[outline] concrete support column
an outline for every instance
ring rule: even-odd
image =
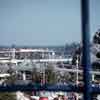
[[[76,84],[80,83],[78,81],[79,78],[78,75],[79,65],[79,61],[78,60],[79,56],[77,54],[76,66],[77,71],[76,74]]]
[[[92,74],[92,81],[94,81],[94,74]]]
[[[24,71],[22,74],[23,80],[26,80],[26,73]]]
[[[16,51],[14,47],[12,50],[12,59],[15,59],[15,51]]]

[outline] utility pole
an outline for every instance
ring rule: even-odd
[[[77,55],[76,64],[76,71],[77,69],[76,76],[76,81],[77,87],[79,83],[78,79],[79,80],[78,74],[79,64],[79,55]],[[76,100],[78,100],[79,95],[78,94],[77,92],[76,94]]]
[[[89,20],[89,0],[81,0],[81,10],[82,14],[81,12],[82,27],[82,39],[83,47],[81,48],[83,48],[82,52],[83,50],[82,63],[83,68],[84,82],[84,100],[91,100],[91,83],[90,82],[91,78],[90,69],[91,71],[90,56],[90,42],[89,27],[89,23],[90,25]]]
[[[76,76],[76,83],[78,86],[78,79],[79,79],[78,75],[79,63],[79,58],[78,60],[79,56],[80,55],[77,55],[76,66],[77,71]]]

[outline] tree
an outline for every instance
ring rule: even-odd
[[[54,69],[52,65],[50,66],[51,65],[47,66],[47,68],[45,70],[46,82],[49,84],[53,84],[57,83],[57,79],[56,72],[54,72]]]
[[[93,43],[98,44],[100,44],[100,28],[95,34],[93,38]]]
[[[64,79],[67,83],[71,78],[71,74],[67,72],[65,72],[64,75]]]
[[[9,67],[8,71],[7,71],[10,75],[10,76],[6,78],[8,79],[4,82],[9,85],[15,84],[15,83],[17,79],[17,77],[15,71],[12,67],[12,64],[10,62]]]
[[[73,55],[74,52],[76,48],[80,46],[80,45],[81,44],[77,43],[74,42],[70,44],[66,44],[64,48],[64,53],[67,54]]]
[[[93,39],[92,52],[92,58],[93,56],[92,61],[92,70],[99,71],[100,71],[100,29],[94,34]],[[92,77],[92,81],[94,82],[96,82],[100,83],[100,74],[99,77],[99,81],[98,79],[98,75],[95,75],[93,79]],[[96,80],[97,81],[95,81],[95,80]]]
[[[96,70],[100,71],[100,60],[99,62],[100,58],[100,30],[98,30],[95,34],[93,38],[93,46],[94,48],[92,49],[96,49],[94,54],[93,52],[92,55],[96,56],[95,57],[94,61],[92,62],[92,66],[94,70]],[[96,60],[97,59],[99,60]]]
[[[74,53],[72,61],[72,65],[76,65],[76,60],[78,59],[79,63],[79,65],[81,65],[82,53],[82,47],[81,46],[77,48]],[[78,58],[77,58],[77,57],[78,57]]]
[[[70,77],[69,81],[75,83],[76,79],[76,73],[71,72],[71,74],[70,72],[71,78]]]
[[[41,76],[40,72],[37,71],[37,68],[34,67],[32,71],[32,81],[35,83],[40,83],[41,81]]]
[[[14,93],[4,92],[0,92],[0,100],[16,100],[16,94]]]
[[[7,76],[7,80],[4,82],[8,85],[14,85],[17,79],[16,75],[14,73],[12,76],[11,74],[8,78]]]

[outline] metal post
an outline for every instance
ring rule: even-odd
[[[78,56],[77,54],[76,66],[77,70],[76,75],[76,84],[78,85],[79,82],[77,81],[79,80],[78,75],[78,69],[79,65]]]
[[[82,37],[83,49],[83,53],[82,64],[84,72],[84,100],[91,100],[91,93],[90,95],[91,91],[90,82],[91,78],[90,71],[91,68],[90,63],[90,43],[89,28],[89,0],[81,0],[81,5],[82,9],[81,7],[82,16],[81,14],[82,18]]]
[[[12,59],[15,59],[15,48],[12,48]]]
[[[94,82],[95,78],[95,76],[93,72],[92,74],[92,82]]]
[[[24,72],[22,73],[23,79],[24,80],[26,80],[26,73]]]
[[[78,86],[79,82],[80,81],[78,81],[79,79],[78,75],[79,65],[79,61],[78,60],[79,56],[77,54],[76,66],[77,70],[76,75],[76,83]],[[78,96],[79,97],[78,93],[77,92],[76,95],[76,100],[79,100]]]

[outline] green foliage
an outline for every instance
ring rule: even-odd
[[[75,65],[76,65],[76,61],[77,59],[76,55],[74,55],[72,60],[72,64]]]
[[[100,44],[100,30],[98,30],[95,34],[93,38],[93,43],[95,43]]]
[[[96,46],[97,43],[98,47],[97,45],[96,47],[95,50],[96,48],[95,54],[96,58],[99,59],[100,59],[100,47],[99,49],[100,43],[100,28],[95,34],[93,38],[93,42]],[[100,61],[98,60],[97,60],[93,62],[92,61],[92,66],[93,70],[95,70],[100,71]]]
[[[46,81],[48,84],[53,84],[57,83],[57,77],[55,72],[54,71],[53,67],[51,66],[49,66],[45,69]]]
[[[70,73],[71,77],[69,79],[70,82],[75,82],[76,80],[76,73],[71,73],[73,72]]]
[[[64,72],[64,78],[67,82],[68,81],[71,79],[71,73],[70,75],[67,71],[65,74]]]
[[[78,56],[78,60],[81,65],[81,59],[82,51],[82,47],[80,47],[76,49],[74,55],[73,54],[72,64],[75,65],[76,65],[77,56]]]
[[[16,75],[10,75],[12,76],[8,77],[6,81],[4,82],[9,85],[13,85],[15,83],[16,79]]]
[[[32,81],[35,83],[40,83],[41,81],[41,76],[40,72],[38,72],[36,68],[33,68],[32,73]]]
[[[0,100],[16,100],[16,97],[15,93],[4,92],[0,92]]]

